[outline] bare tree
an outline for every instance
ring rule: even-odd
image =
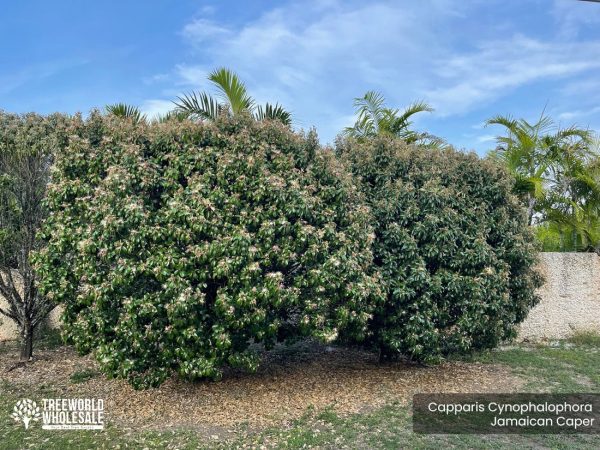
[[[34,332],[53,309],[56,304],[38,292],[35,273],[30,260],[32,253],[44,245],[38,235],[38,231],[46,213],[43,203],[49,178],[52,159],[61,142],[60,129],[64,130],[65,118],[58,115],[44,117],[33,114],[21,115],[7,114],[0,111],[0,294],[6,301],[7,306],[0,309],[0,313],[15,322],[22,337],[21,360],[28,360],[32,357]]]

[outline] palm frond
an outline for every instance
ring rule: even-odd
[[[405,108],[401,114],[396,117],[396,121],[403,123],[407,123],[410,118],[414,115],[423,112],[433,112],[434,110],[430,105],[423,101],[416,101]]]
[[[186,114],[191,118],[201,120],[216,120],[222,112],[222,109],[217,101],[208,94],[204,92],[197,93],[192,91],[191,93],[178,97],[178,102],[174,102],[178,113]]]
[[[532,125],[523,119],[522,118],[522,122],[528,126],[529,130],[534,132],[534,137],[536,138],[546,133],[552,132],[554,128],[554,122],[551,117],[545,115],[545,109],[541,114],[540,118],[536,123]]]
[[[497,115],[485,121],[485,126],[495,125],[499,125],[503,126],[513,134],[517,134],[518,130],[518,122],[514,119],[508,116]]]
[[[354,126],[350,127],[346,127],[343,131],[343,134],[346,136],[355,138],[360,139],[373,137],[377,135],[377,130],[375,125],[372,120],[369,119],[369,117],[363,117],[356,121]]]
[[[182,122],[190,118],[190,114],[185,111],[177,109],[169,111],[165,114],[158,117],[156,121],[160,123],[173,122]]]
[[[245,111],[250,111],[254,109],[254,101],[248,93],[245,85],[233,71],[225,68],[219,68],[210,73],[208,78],[218,89],[222,97],[230,106],[232,114],[238,114]]]
[[[135,106],[123,103],[116,103],[114,104],[110,104],[105,106],[106,112],[111,115],[122,118],[131,119],[135,123],[146,122],[146,116]]]
[[[536,198],[539,198],[543,196],[543,179],[540,178],[524,176],[516,173],[515,178],[515,183],[513,187],[514,192],[519,195],[523,195],[528,194]]]
[[[559,130],[556,134],[556,138],[561,139],[578,138],[582,141],[587,144],[592,144],[594,135],[592,131],[578,128],[574,126],[573,126]]]
[[[362,97],[354,98],[354,106],[357,117],[354,127],[346,127],[343,131],[344,135],[357,138],[370,138],[379,135],[389,135],[399,137],[410,143],[431,147],[441,147],[444,141],[438,138],[433,139],[425,133],[419,133],[409,129],[411,123],[408,119],[413,115],[422,112],[434,110],[426,103],[421,101],[411,104],[401,112],[397,109],[386,107],[383,95],[375,91],[369,91]]]
[[[362,129],[366,133],[373,132],[375,135],[385,115],[385,108],[383,107],[385,100],[381,93],[373,91],[369,91],[362,97],[358,97],[354,99],[354,105],[357,116],[356,124],[358,129]]]
[[[425,132],[419,133],[415,132],[415,138],[414,143],[419,146],[431,149],[445,149],[451,147],[449,143],[444,139],[440,137]]]
[[[287,126],[291,126],[292,121],[290,112],[284,109],[281,105],[277,104],[273,105],[266,102],[264,109],[262,105],[258,107],[255,115],[257,120],[277,120]]]
[[[385,100],[382,94],[375,91],[369,91],[362,97],[358,97],[354,99],[354,103],[355,111],[359,116],[369,116],[374,120],[380,116]]]

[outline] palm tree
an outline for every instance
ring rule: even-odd
[[[516,119],[506,116],[496,116],[486,121],[486,126],[493,125],[501,125],[508,131],[508,135],[495,138],[498,144],[496,149],[490,153],[490,157],[499,161],[505,165],[515,178],[514,190],[525,202],[527,209],[528,224],[532,224],[538,205],[544,198],[549,187],[556,184],[567,162],[571,159],[582,159],[588,152],[589,146],[592,140],[592,135],[589,131],[573,127],[555,130],[554,122],[542,112],[538,121],[532,124],[523,119]]]
[[[118,117],[131,119],[135,123],[146,122],[147,119],[145,114],[142,114],[140,110],[137,107],[123,103],[117,103],[113,104],[107,105],[105,108],[108,114]]]
[[[277,120],[288,126],[291,126],[291,114],[278,104],[273,105],[268,103],[263,107],[256,105],[254,100],[248,93],[245,85],[235,73],[225,68],[220,68],[213,71],[208,78],[217,89],[219,100],[206,92],[194,92],[178,97],[179,102],[175,102],[177,112],[186,114],[194,120],[214,120],[221,115],[229,115],[250,114],[257,120]]]
[[[413,115],[422,112],[430,112],[434,110],[426,103],[421,101],[413,103],[402,111],[386,107],[383,95],[374,91],[369,91],[362,97],[354,98],[354,106],[357,119],[354,126],[345,128],[344,135],[360,139],[370,138],[381,135],[389,135],[399,137],[408,142],[430,147],[440,147],[445,146],[445,141],[427,133],[421,133],[410,129],[412,123],[410,119]]]
[[[597,155],[589,159],[571,159],[558,174],[556,186],[548,195],[543,208],[544,214],[543,218],[547,224],[547,231],[559,236],[559,250],[575,250],[584,251],[595,250],[600,252],[600,159]]]

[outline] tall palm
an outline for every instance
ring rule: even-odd
[[[542,113],[538,121],[532,124],[523,119],[516,119],[506,116],[497,116],[486,121],[486,126],[493,125],[503,126],[509,134],[495,138],[498,144],[496,149],[490,153],[491,157],[502,162],[514,176],[516,181],[514,190],[526,203],[529,224],[532,224],[537,206],[544,198],[548,186],[556,182],[557,177],[561,171],[566,161],[583,157],[588,150],[593,136],[589,131],[573,127],[556,130],[553,120]]]
[[[399,137],[410,143],[416,143],[420,145],[440,147],[446,143],[442,140],[427,133],[417,132],[411,129],[412,124],[411,117],[416,114],[423,112],[430,112],[434,110],[426,103],[421,101],[413,103],[403,110],[390,108],[385,105],[385,99],[382,94],[375,91],[369,91],[362,97],[354,98],[354,106],[357,119],[354,126],[345,128],[343,133],[348,136],[360,139],[371,138],[380,135],[390,135]]]
[[[238,115],[244,113],[250,114],[258,120],[277,120],[287,125],[291,125],[291,114],[278,104],[273,105],[268,103],[264,106],[257,106],[253,98],[248,94],[246,86],[234,72],[225,68],[219,68],[210,73],[208,78],[218,91],[218,99],[206,92],[192,92],[179,97],[175,103],[177,111],[188,114],[190,118],[197,120],[214,120],[221,115]]]

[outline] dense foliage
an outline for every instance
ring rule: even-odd
[[[535,249],[532,236],[527,228],[525,211],[511,193],[512,181],[503,169],[490,161],[483,161],[473,154],[465,154],[450,150],[426,150],[408,145],[397,139],[383,137],[366,141],[340,140],[337,149],[340,158],[347,164],[356,177],[371,206],[376,232],[374,247],[375,262],[382,274],[388,300],[379,308],[370,324],[373,342],[380,348],[383,358],[401,354],[420,361],[434,361],[446,354],[496,346],[503,339],[515,336],[514,326],[525,318],[528,311],[538,300],[534,292],[540,281],[533,268],[535,261]]]
[[[331,153],[320,149],[315,136],[294,134],[283,124],[246,118],[222,118],[212,123],[197,124],[189,121],[148,124],[94,113],[88,120],[75,123],[67,151],[57,159],[48,195],[49,218],[45,230],[50,244],[39,254],[38,265],[46,295],[65,304],[65,335],[81,352],[94,352],[108,375],[128,378],[136,387],[157,386],[175,371],[187,378],[218,377],[224,365],[256,367],[251,344],[271,346],[278,341],[311,335],[328,341],[338,338],[364,340],[371,313],[381,296],[378,277],[371,274],[373,233],[369,213],[351,179]]]

